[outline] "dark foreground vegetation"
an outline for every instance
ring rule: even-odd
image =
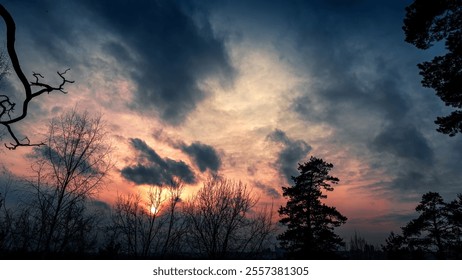
[[[64,86],[74,82],[66,78],[67,71],[58,72],[60,83],[54,86],[44,83],[42,74],[34,73],[32,81],[28,81],[22,70],[15,49],[15,23],[8,11],[0,4],[0,15],[6,23],[7,35],[6,45],[9,61],[24,90],[24,97],[18,105],[10,95],[0,93],[0,121],[4,134],[0,136],[11,139],[4,147],[13,150],[23,146],[32,149],[28,156],[31,166],[28,178],[16,178],[6,170],[1,174],[0,197],[0,258],[7,259],[279,259],[462,259],[462,194],[448,203],[436,192],[426,192],[416,208],[417,216],[402,227],[399,234],[392,232],[381,247],[371,245],[357,233],[347,243],[334,232],[336,228],[346,223],[348,219],[335,208],[322,202],[340,180],[330,174],[333,165],[315,157],[298,166],[299,175],[292,178],[294,185],[281,188],[287,204],[275,210],[270,206],[261,206],[257,198],[245,184],[216,175],[209,177],[195,194],[187,198],[182,197],[184,186],[182,178],[172,177],[169,184],[150,186],[147,195],[135,194],[119,195],[115,204],[110,206],[95,199],[97,193],[106,185],[109,173],[113,166],[111,157],[112,147],[107,141],[107,131],[101,118],[74,109],[51,121],[45,139],[37,142],[19,138],[14,126],[27,117],[28,108],[32,101],[45,93],[60,92],[65,94]],[[448,53],[418,65],[423,86],[434,89],[445,104],[456,109],[450,115],[437,118],[438,131],[453,137],[462,131],[461,93],[462,37],[461,25],[462,5],[460,0],[425,1],[417,0],[408,7],[403,29],[408,42],[424,50],[443,40]],[[10,72],[6,54],[0,54],[0,79]],[[274,223],[276,212],[281,220]],[[20,106],[21,114],[13,113]]]
[[[282,188],[283,195],[287,198],[285,205],[276,210],[270,205],[264,206],[247,185],[217,175],[209,177],[195,194],[185,198],[183,192],[185,187],[180,178],[172,177],[170,183],[158,186],[150,186],[147,193],[119,195],[113,206],[97,200],[95,196],[106,184],[109,171],[113,166],[111,156],[112,148],[107,141],[105,126],[100,117],[92,117],[89,113],[72,110],[55,119],[50,123],[44,145],[36,146],[28,156],[31,164],[30,175],[26,178],[16,178],[5,170],[2,174],[0,201],[0,258],[7,259],[382,259],[386,258],[441,259],[460,258],[462,245],[462,195],[452,202],[445,202],[438,193],[429,192],[423,195],[421,203],[415,208],[419,215],[402,228],[402,234],[392,233],[381,248],[371,245],[357,233],[346,243],[334,230],[348,221],[336,208],[323,203],[327,192],[333,191],[339,180],[330,174],[333,165],[315,157],[299,166],[299,175],[293,178],[294,185]]]

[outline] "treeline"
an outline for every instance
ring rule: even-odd
[[[83,258],[195,258],[217,259],[238,258],[312,258],[323,257],[336,258],[335,253],[343,244],[342,239],[334,233],[334,228],[347,221],[335,208],[326,206],[320,199],[326,198],[320,189],[334,190],[327,182],[337,183],[337,179],[328,174],[333,165],[315,157],[299,168],[302,174],[294,178],[295,186],[284,188],[284,195],[289,198],[287,206],[279,209],[282,224],[288,225],[285,233],[275,223],[273,217],[276,212],[269,206],[263,209],[257,198],[245,184],[214,175],[206,181],[196,194],[186,199],[181,196],[184,186],[179,178],[171,177],[171,181],[161,186],[151,186],[147,195],[121,195],[109,211],[95,205],[94,197],[105,184],[112,165],[112,148],[108,141],[107,131],[100,117],[93,117],[87,112],[81,113],[74,109],[53,120],[49,125],[47,137],[28,157],[32,165],[32,175],[25,181],[20,201],[9,208],[5,194],[0,196],[0,253],[5,258],[54,258],[58,257]],[[311,214],[303,213],[307,208]]]
[[[105,184],[110,170],[113,166],[111,156],[112,148],[107,139],[107,131],[100,117],[93,117],[87,112],[80,113],[73,109],[50,122],[47,136],[43,144],[35,148],[28,158],[32,164],[32,175],[23,184],[20,201],[9,207],[7,192],[0,196],[0,255],[5,258],[93,258],[205,258],[209,259],[240,258],[258,258],[270,247],[275,228],[272,217],[272,209],[257,209],[258,200],[244,184],[216,176],[209,178],[194,196],[182,201],[181,195],[184,188],[180,179],[172,178],[171,183],[160,186],[151,186],[147,196],[135,195],[120,195],[110,210],[98,207],[93,198]]]
[[[335,207],[326,205],[324,201],[340,180],[330,174],[333,165],[313,156],[298,167],[300,174],[293,178],[294,185],[281,188],[287,204],[276,210],[272,206],[262,207],[254,193],[245,184],[218,176],[211,176],[194,195],[184,199],[182,194],[185,187],[179,178],[172,177],[171,181],[161,186],[150,186],[147,194],[118,195],[116,202],[111,207],[94,199],[95,195],[105,186],[109,172],[113,166],[111,146],[107,140],[107,132],[101,117],[92,117],[89,113],[72,110],[51,121],[46,139],[28,155],[31,165],[31,175],[21,181],[10,179],[9,186],[0,186],[0,259],[55,259],[59,258],[144,259],[156,258],[179,259],[273,259],[278,258],[301,259],[381,259],[386,258],[411,259],[426,258],[450,259],[462,257],[462,195],[452,202],[445,202],[438,193],[426,193],[416,210],[420,215],[402,228],[402,234],[391,233],[384,246],[373,246],[357,233],[347,242],[334,232],[336,228],[346,223],[347,219]],[[275,217],[276,212],[280,219],[277,223]],[[10,202],[12,192],[15,198]]]
[[[428,192],[423,195],[421,201],[415,209],[420,216],[408,222],[402,229],[401,235],[391,232],[382,249],[387,253],[387,257],[393,259],[462,259],[462,194],[460,194],[453,201],[447,202],[436,192]]]
[[[255,210],[256,200],[245,185],[222,178],[214,177],[205,183],[196,195],[180,203],[180,195],[183,187],[179,184],[150,188],[147,202],[139,195],[121,195],[110,211],[104,211],[94,206],[89,199],[76,199],[75,195],[70,194],[60,197],[58,193],[47,193],[47,203],[42,198],[45,194],[39,193],[14,208],[6,208],[2,194],[0,221],[0,257],[5,258],[96,258],[111,259],[188,258],[222,259],[235,258],[260,258],[265,256],[265,251],[270,248],[275,227],[271,215],[271,209]],[[59,199],[65,206],[58,209]]]

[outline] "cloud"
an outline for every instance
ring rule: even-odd
[[[390,126],[384,129],[380,134],[376,136],[372,142],[373,148],[378,151],[382,151],[390,153],[401,158],[417,161],[423,164],[428,165],[433,164],[434,154],[426,138],[412,125],[404,126],[406,125],[397,125],[393,126]]]
[[[220,169],[221,165],[221,160],[216,150],[211,146],[199,142],[195,142],[190,145],[182,145],[181,150],[189,155],[201,172],[205,172],[208,169],[214,172],[216,172]]]
[[[414,212],[398,213],[400,212],[390,212],[392,213],[365,218],[359,218],[349,219],[348,223],[352,226],[356,226],[360,227],[365,224],[371,226],[382,225],[386,225],[395,224],[398,226],[403,226],[416,217],[416,213]]]
[[[135,165],[124,167],[121,171],[122,176],[126,179],[139,185],[143,184],[154,185],[162,185],[171,183],[175,177],[179,178],[188,184],[192,184],[196,182],[196,178],[190,167],[184,161],[177,161],[167,158],[162,158],[150,147],[141,139],[136,138],[134,139],[130,139],[130,144],[138,153],[138,163]]]
[[[277,190],[276,188],[269,186],[261,182],[257,181],[256,181],[253,183],[255,187],[263,191],[263,193],[264,193],[270,197],[276,199],[281,197],[281,195]]]
[[[364,136],[366,131],[371,136],[377,128],[368,129],[378,123],[398,122],[408,117],[413,108],[411,102],[412,96],[408,91],[411,85],[420,86],[414,75],[408,74],[415,72],[414,56],[405,46],[401,32],[403,4],[393,3],[375,7],[370,3],[362,1],[350,1],[345,5],[338,5],[336,1],[318,1],[300,6],[292,21],[294,51],[286,56],[294,55],[293,65],[310,78],[305,87],[300,89],[300,95],[293,99],[292,108],[304,121],[328,124],[339,132],[345,131],[349,132],[353,141]]]
[[[41,159],[45,160],[54,168],[62,169],[58,172],[65,172],[65,170],[69,168],[69,162],[74,165],[72,168],[76,167],[75,172],[84,176],[91,175],[95,175],[100,174],[100,172],[95,165],[88,161],[89,158],[85,159],[85,158],[81,159],[79,154],[71,154],[70,151],[65,152],[64,150],[58,151],[47,145],[43,145],[38,147],[34,147],[31,153],[27,154],[27,158],[34,160]],[[59,139],[53,139],[59,141],[61,137],[55,137]],[[57,147],[64,149],[65,145],[63,143],[63,147]]]
[[[430,191],[440,191],[441,186],[444,184],[436,174],[427,168],[420,169],[412,166],[404,166],[402,171],[397,172],[396,176],[391,183],[389,187],[397,191],[401,192],[405,195],[399,196],[398,200],[407,201],[410,199],[415,199],[415,195],[414,191],[418,190],[419,193],[424,193]],[[441,191],[445,191],[444,189]]]
[[[30,185],[26,184],[24,178],[19,177],[15,175],[6,167],[0,162],[0,199],[4,206],[8,208],[14,208],[23,203],[28,196],[31,195],[30,189]]]
[[[213,77],[223,80],[232,80],[234,70],[229,61],[224,41],[215,35],[206,17],[195,10],[188,10],[175,1],[138,1],[134,3],[121,0],[115,0],[109,4],[96,1],[85,1],[85,6],[93,12],[92,18],[97,19],[106,30],[118,36],[120,43],[114,41],[105,46],[105,50],[125,64],[127,69],[133,69],[129,74],[137,86],[134,98],[133,109],[157,114],[167,123],[176,125],[182,123],[201,101],[207,97],[207,92],[201,89],[200,85],[205,79]],[[127,52],[137,59],[128,59]]]
[[[196,4],[177,1],[160,1],[140,0],[135,3],[123,0],[115,0],[110,3],[90,0],[74,1],[11,1],[7,0],[5,4],[17,22],[19,33],[18,40],[28,46],[33,45],[35,49],[29,50],[29,57],[24,57],[20,51],[20,59],[26,71],[32,63],[41,67],[32,70],[54,74],[56,65],[63,68],[70,67],[74,76],[85,79],[95,71],[104,72],[106,80],[110,80],[120,66],[121,75],[133,82],[136,87],[132,102],[128,104],[131,109],[159,117],[168,124],[178,125],[184,122],[188,116],[210,93],[202,86],[206,80],[215,79],[224,85],[232,84],[235,75],[235,71],[230,61],[224,39],[216,35],[208,19],[208,13]]]
[[[198,168],[202,172],[209,170],[213,172],[217,172],[221,167],[222,162],[219,154],[213,146],[196,141],[189,145],[184,142],[183,140],[173,139],[166,135],[162,129],[154,131],[153,135],[155,139],[164,143],[176,149],[183,151]]]
[[[287,180],[290,184],[292,176],[297,176],[297,163],[306,157],[309,152],[313,148],[304,141],[302,140],[295,140],[291,139],[287,136],[285,132],[279,129],[276,129],[268,135],[266,138],[273,142],[282,144],[282,150],[278,154],[276,165],[281,173]]]
[[[386,172],[391,179],[389,183],[384,186],[385,188],[393,191],[393,196],[400,201],[406,201],[415,199],[416,194],[432,190],[444,189],[444,184],[451,181],[444,178],[447,170],[439,166],[438,159],[430,141],[412,124],[407,124],[396,122],[388,125],[381,129],[379,133],[369,141],[369,153],[377,153],[376,161]]]
[[[322,144],[332,157],[346,152],[345,162],[358,160],[374,173],[382,175],[373,179],[382,186],[373,190],[367,186],[362,186],[365,192],[372,192],[378,195],[386,191],[397,201],[407,193],[415,194],[429,188],[454,189],[454,183],[447,178],[461,178],[458,174],[447,167],[448,157],[444,156],[449,146],[435,136],[432,116],[441,110],[431,93],[427,93],[421,86],[416,64],[423,60],[423,55],[407,45],[404,41],[401,29],[404,5],[390,2],[379,8],[374,8],[364,1],[357,1],[348,7],[335,6],[319,3],[311,7],[305,6],[300,8],[299,16],[293,19],[294,30],[293,37],[295,47],[293,55],[299,58],[294,64],[310,78],[299,91],[299,95],[293,98],[291,107],[300,120],[307,125],[314,124],[329,128],[330,132],[328,136],[322,139]],[[358,17],[361,11],[368,11]]]

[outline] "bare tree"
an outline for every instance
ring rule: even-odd
[[[112,233],[111,241],[109,240],[110,244],[107,244],[106,247],[117,247],[118,253],[135,256],[141,253],[138,245],[139,241],[138,235],[139,231],[138,227],[139,223],[139,216],[143,213],[140,206],[141,201],[141,197],[138,193],[137,195],[130,194],[126,196],[119,195],[116,202],[113,210],[112,221],[109,227]]]
[[[163,189],[160,187],[155,187],[151,186],[148,192],[148,202],[146,208],[143,212],[147,214],[146,217],[146,225],[140,224],[145,227],[143,227],[142,242],[142,251],[143,257],[148,256],[151,252],[152,245],[154,242],[154,240],[159,232],[159,229],[163,226],[163,222],[158,222],[159,214],[162,210],[164,200],[162,194],[163,196]]]
[[[33,157],[35,161],[33,168],[36,173],[35,180],[30,182],[34,189],[34,198],[32,207],[34,211],[34,218],[37,223],[37,250],[45,252],[57,252],[68,251],[83,240],[84,235],[88,233],[95,218],[86,213],[85,205],[86,201],[98,192],[102,187],[112,165],[111,156],[111,146],[107,140],[107,133],[100,116],[93,118],[87,112],[79,113],[75,109],[51,121],[45,141],[46,145],[34,149]]]
[[[6,37],[7,51],[11,64],[16,75],[19,79],[23,87],[25,97],[22,101],[20,114],[14,114],[17,104],[13,101],[10,95],[0,94],[0,124],[4,126],[6,129],[13,142],[9,144],[5,144],[6,147],[13,150],[21,146],[41,146],[45,144],[44,142],[33,144],[26,136],[24,139],[20,140],[14,131],[12,125],[19,122],[25,118],[28,113],[29,103],[35,98],[45,93],[50,93],[55,91],[65,93],[64,86],[69,83],[73,83],[73,81],[67,79],[65,76],[69,69],[62,72],[56,72],[61,79],[61,83],[56,86],[52,86],[42,81],[44,77],[39,73],[33,73],[33,80],[29,82],[21,68],[18,57],[16,53],[15,46],[16,25],[11,15],[4,6],[0,4],[0,15],[3,19],[6,25]],[[6,58],[5,56],[0,56],[0,79],[4,76],[7,68],[5,68]]]
[[[177,212],[177,204],[180,200],[181,193],[183,188],[181,181],[175,180],[170,185],[152,186],[151,185],[145,199],[139,194],[129,194],[125,196],[119,196],[115,205],[112,218],[112,224],[110,228],[114,234],[113,239],[110,243],[115,243],[120,246],[121,254],[137,258],[144,258],[152,256],[165,256],[171,254],[178,247],[182,234],[182,220]]]
[[[365,238],[355,231],[353,236],[350,238],[349,247],[349,254],[351,259],[373,259],[377,257],[377,254],[376,249],[373,245],[368,243],[365,239]]]
[[[181,200],[181,195],[183,191],[184,187],[183,183],[180,179],[176,178],[166,187],[168,192],[168,196],[165,203],[166,205],[165,214],[167,215],[168,223],[167,230],[165,234],[165,239],[161,254],[162,256],[179,254],[180,250],[181,244],[185,231],[185,221],[182,214],[178,212],[178,204]]]
[[[251,215],[258,201],[245,184],[217,177],[213,177],[204,183],[203,187],[192,197],[185,204],[184,210],[188,223],[188,234],[190,239],[188,243],[192,251],[198,253],[200,257],[215,258],[243,257],[260,252],[264,247],[265,243],[268,239],[272,230],[271,212],[265,211]]]

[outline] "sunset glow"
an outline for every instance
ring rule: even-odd
[[[156,214],[165,208],[149,204],[148,187],[165,185],[173,178],[180,178],[185,186],[179,204],[193,196],[208,178],[217,175],[245,183],[259,198],[260,206],[274,205],[274,221],[279,219],[276,210],[285,203],[280,187],[292,185],[291,176],[297,176],[297,165],[315,155],[334,165],[332,174],[341,180],[325,202],[336,208],[349,219],[337,232],[347,240],[357,231],[373,244],[381,244],[390,231],[399,229],[414,213],[414,208],[423,193],[432,190],[452,200],[460,190],[462,154],[461,136],[450,138],[435,131],[434,118],[447,110],[430,89],[422,88],[417,64],[435,55],[421,52],[404,42],[401,27],[407,1],[81,1],[3,1],[17,23],[17,51],[24,70],[31,80],[33,72],[40,72],[50,84],[59,81],[56,72],[70,67],[69,78],[76,82],[65,86],[68,94],[54,93],[42,96],[31,102],[29,116],[13,128],[22,136],[37,142],[44,138],[50,120],[73,108],[101,115],[109,132],[108,142],[113,146],[114,167],[95,199],[110,208],[120,195],[141,194],[150,214]],[[0,147],[0,166],[17,178],[31,178],[31,148],[23,147],[13,151]],[[21,99],[22,89],[17,77],[12,73],[1,83],[1,90]],[[1,145],[12,140],[4,135]]]

